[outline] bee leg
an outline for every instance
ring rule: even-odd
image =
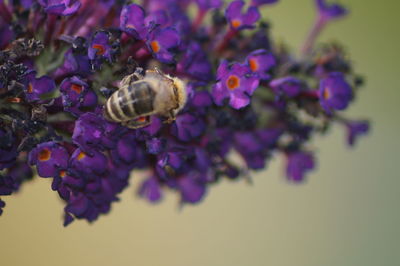
[[[176,120],[176,116],[173,110],[169,112],[166,120],[162,121],[165,123],[171,123],[175,121]]]
[[[124,84],[125,85],[130,84],[135,81],[140,80],[144,78],[143,72],[144,72],[143,68],[137,67],[134,73],[130,74],[131,75],[126,76],[121,80],[120,84]]]
[[[143,68],[139,67],[138,67],[134,70],[136,71],[132,74],[136,77],[136,80],[140,80],[144,78],[144,74],[143,76],[144,71]]]
[[[148,115],[147,117],[141,117],[137,119],[126,121],[121,123],[122,125],[127,127],[130,128],[135,129],[144,127],[150,124],[151,124],[151,119]]]

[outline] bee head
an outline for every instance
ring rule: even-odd
[[[178,103],[179,106],[177,111],[179,111],[185,106],[187,98],[187,96],[185,84],[182,80],[176,77],[173,77],[172,80],[175,92],[177,97]]]

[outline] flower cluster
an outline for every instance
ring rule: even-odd
[[[343,48],[337,44],[314,45],[317,36],[326,24],[347,14],[346,8],[337,4],[329,4],[324,0],[316,0],[317,18],[298,58],[270,39],[268,22],[261,17],[261,10],[279,1],[275,0],[230,1],[214,0],[143,0],[140,4],[129,1],[99,0],[95,5],[89,0],[27,0],[21,1],[0,1],[0,196],[14,194],[23,182],[32,178],[36,169],[38,177],[52,179],[51,187],[65,203],[63,224],[67,225],[76,219],[96,220],[100,214],[108,213],[113,202],[118,200],[118,194],[127,187],[133,170],[142,169],[147,175],[137,190],[139,196],[153,202],[159,202],[167,188],[179,193],[181,205],[201,202],[211,185],[224,178],[233,179],[248,178],[251,170],[263,170],[272,156],[282,154],[286,159],[287,180],[297,183],[304,181],[307,173],[316,167],[315,155],[308,143],[314,134],[325,134],[333,124],[342,125],[347,135],[347,143],[352,147],[359,136],[367,133],[369,129],[368,121],[343,118],[342,112],[353,102],[363,79],[355,73]],[[134,73],[137,68],[152,69],[156,67],[173,77],[178,77],[185,82],[186,104],[171,124],[154,114],[149,125],[135,130],[107,120],[103,115],[105,103],[125,76]],[[198,14],[191,19],[188,9],[194,7]],[[0,215],[6,204],[0,198]]]

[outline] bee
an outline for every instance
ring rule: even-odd
[[[104,109],[104,115],[107,120],[120,123],[125,126],[131,128],[141,128],[151,123],[150,115],[159,115],[166,118],[165,122],[170,123],[174,121],[178,112],[185,106],[187,95],[184,82],[180,79],[163,73],[158,69],[148,70],[142,76],[143,70],[138,67],[135,72],[123,78],[119,85],[119,89],[112,94],[106,102]]]

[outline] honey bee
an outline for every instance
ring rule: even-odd
[[[184,106],[186,102],[186,90],[184,82],[178,78],[162,73],[159,69],[147,70],[143,76],[143,70],[138,67],[134,73],[126,76],[120,83],[119,89],[112,94],[108,99],[105,105],[104,111],[104,115],[107,120],[114,122],[118,122],[127,127],[132,128],[138,128],[143,127],[151,123],[150,115],[159,115],[166,118],[165,122],[170,123],[175,120],[177,114]]]

